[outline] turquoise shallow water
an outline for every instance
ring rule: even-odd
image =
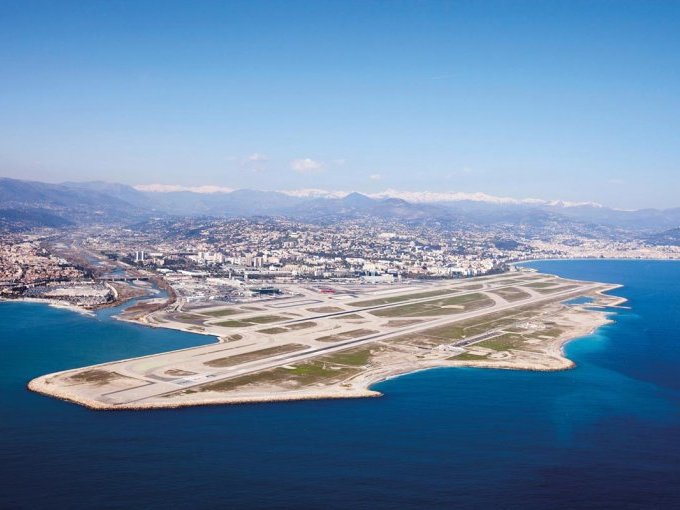
[[[672,508],[680,505],[680,262],[555,261],[532,264],[536,268],[564,276],[625,284],[614,293],[628,297],[631,309],[616,311],[615,323],[567,346],[567,354],[578,363],[577,369],[553,374],[472,369],[438,369],[397,378],[376,386],[386,395],[379,399],[232,406],[144,412],[96,412],[28,392],[24,386],[32,377],[60,369],[204,343],[210,338],[86,317],[36,304],[0,303],[0,465],[2,470],[0,508],[365,508]]]

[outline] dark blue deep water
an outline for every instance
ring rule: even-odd
[[[567,354],[579,364],[575,370],[555,373],[535,373],[472,369],[440,369],[414,374],[379,384],[386,397],[375,399],[215,407],[143,412],[97,412],[28,392],[24,384],[35,376],[66,368],[203,343],[205,337],[117,323],[106,318],[94,319],[40,305],[14,303],[0,304],[0,508],[170,508],[175,509],[236,508],[680,508],[680,262],[555,261],[532,264],[539,269],[569,277],[621,283],[626,286],[614,293],[628,297],[631,309],[616,312],[615,323],[568,345]]]

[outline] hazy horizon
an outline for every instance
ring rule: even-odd
[[[0,28],[3,79],[0,83],[0,176],[51,182],[100,180],[135,185],[153,184],[282,190],[317,189],[378,193],[384,191],[485,193],[493,196],[597,203],[623,209],[678,207],[680,144],[680,4],[664,2],[582,2],[390,2],[200,2],[25,2],[5,3]]]

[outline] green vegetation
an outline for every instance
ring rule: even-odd
[[[503,284],[501,285],[515,284],[517,283],[522,284],[526,283],[528,281],[525,277],[522,277],[518,278],[514,278],[506,279],[498,283]]]
[[[524,286],[536,289],[541,289],[545,288],[554,287],[558,285],[558,283],[556,282],[535,282],[533,283],[528,283],[524,285]]]
[[[393,319],[388,321],[385,325],[385,327],[403,327],[416,324],[423,322],[423,320],[419,319]]]
[[[210,320],[205,316],[196,314],[188,313],[174,313],[170,312],[164,316],[169,320],[176,321],[184,324],[188,324],[196,326],[202,326],[206,324],[206,320]]]
[[[474,345],[477,346],[499,351],[505,351],[511,349],[515,349],[521,346],[525,340],[523,336],[514,334],[507,333],[496,337],[490,338]]]
[[[317,323],[312,321],[308,321],[306,322],[302,322],[290,324],[286,327],[291,331],[293,331],[305,329],[313,327],[317,325]]]
[[[278,381],[283,377],[277,373],[284,369],[275,369],[251,374],[244,376],[203,385],[179,393],[193,393],[207,391],[226,392],[234,390],[248,385],[260,383],[270,383]]]
[[[173,317],[183,322],[201,321],[205,319],[199,315],[195,314],[184,313],[180,313],[176,315]]]
[[[224,367],[236,365],[260,359],[264,359],[275,355],[293,352],[305,349],[306,346],[299,344],[285,344],[287,345],[278,346],[244,353],[236,355],[212,360],[204,362],[204,365],[212,367]]]
[[[531,297],[528,293],[514,287],[508,287],[489,291],[498,295],[508,301],[511,302],[522,300]]]
[[[400,302],[415,299],[440,296],[441,295],[451,294],[457,292],[455,289],[442,289],[439,290],[394,296],[354,302],[348,303],[349,305],[357,307],[367,307]]]
[[[319,363],[307,363],[309,364],[298,365],[293,369],[288,371],[288,374],[308,378],[312,377],[313,378],[322,377],[328,375],[329,369],[323,365]]]
[[[341,308],[332,306],[327,306],[323,307],[311,308],[307,309],[307,310],[314,313],[329,313],[340,312],[345,311]]]
[[[356,368],[334,366],[321,360],[316,360],[298,365],[292,370],[283,369],[288,378],[292,377],[295,382],[300,385],[305,385],[321,383],[327,384],[339,381],[357,372]]]
[[[519,321],[528,320],[534,318],[552,304],[559,302],[561,298],[557,298],[546,303],[528,305],[505,311],[486,314],[481,316],[447,325],[432,328],[416,333],[407,334],[396,338],[391,342],[431,347],[445,343],[470,337],[490,331],[512,325]],[[563,331],[558,328],[552,328],[548,330],[544,330],[533,333],[531,337],[525,335],[526,338],[534,338],[538,335],[557,336]],[[513,328],[516,333],[525,331]],[[544,332],[550,330],[550,335]]]
[[[313,327],[318,324],[312,321],[306,321],[308,322],[303,322],[291,324],[285,327],[274,327],[266,329],[258,330],[258,332],[268,334],[280,334],[292,331],[301,330]]]
[[[223,327],[245,327],[255,325],[252,323],[246,322],[238,320],[231,320],[227,321],[224,321],[216,323],[215,325]]]
[[[564,329],[556,327],[536,331],[530,336],[533,338],[547,337],[556,338],[564,333]]]
[[[516,310],[503,313],[492,314],[461,322],[457,325],[461,330],[459,338],[466,337],[470,337],[484,333],[488,331],[501,328],[513,324],[518,321],[526,319],[535,316],[535,312],[521,311]],[[445,327],[439,328],[437,332],[448,329],[446,325]],[[456,325],[452,325],[452,332],[455,332]]]
[[[348,315],[343,315],[332,317],[330,318],[333,320],[351,320],[364,319],[364,317],[358,314],[346,314]]]
[[[220,317],[238,314],[243,312],[237,309],[231,308],[224,309],[220,309],[206,312],[202,312],[202,315],[207,315],[213,317]]]
[[[97,385],[104,385],[114,380],[122,378],[120,374],[100,369],[91,369],[74,374],[68,377],[70,380],[78,383],[93,383]]]
[[[542,294],[546,294],[559,291],[566,291],[574,289],[576,289],[579,287],[576,285],[564,285],[566,286],[561,286],[557,287],[541,289],[536,289],[537,291],[538,292]]]
[[[295,388],[301,386],[316,384],[331,384],[342,380],[358,372],[359,368],[333,366],[321,360],[315,360],[300,364],[291,369],[281,367],[217,382],[205,384],[189,390],[185,390],[184,393],[193,393],[199,391],[209,391],[226,392],[241,388],[245,386],[256,384],[267,385],[275,385],[284,388]]]
[[[192,375],[196,375],[196,373],[195,372],[187,371],[179,369],[169,369],[165,371],[166,376],[167,375],[178,377],[188,376]]]
[[[465,328],[464,324],[458,323],[460,324],[452,324],[443,326],[436,328],[425,330],[424,333],[431,336],[442,338],[449,340],[460,339],[467,335],[465,333]]]
[[[250,317],[246,319],[243,319],[249,322],[257,324],[265,324],[286,319],[284,317],[273,315],[265,315],[263,316]]]
[[[530,305],[525,307],[517,308],[507,311],[485,315],[459,323],[464,329],[466,336],[471,336],[483,333],[487,331],[511,325],[518,321],[525,320],[536,316],[542,310],[541,306]]]
[[[397,344],[404,344],[410,346],[414,346],[431,348],[444,343],[448,343],[449,339],[445,339],[431,336],[420,332],[418,333],[412,333],[400,336],[390,342]]]
[[[468,352],[464,352],[460,354],[446,359],[449,360],[466,361],[478,361],[487,359],[488,354],[480,355],[476,355]]]
[[[372,311],[371,314],[382,317],[402,317],[425,316],[437,316],[455,314],[483,308],[494,304],[493,300],[481,293],[468,294],[419,303],[410,304]],[[461,308],[447,308],[457,306]]]
[[[366,336],[377,333],[377,331],[365,329],[357,329],[339,333],[332,335],[324,336],[316,339],[317,341],[324,342],[334,342],[356,338]]]
[[[238,320],[231,320],[219,322],[214,325],[225,327],[246,327],[255,325],[260,324],[265,324],[282,320],[285,320],[285,317],[283,317],[272,315],[268,315],[264,316],[259,316],[246,318]]]
[[[289,331],[287,328],[283,327],[274,327],[270,328],[264,329],[256,331],[259,333],[270,334],[280,334],[285,333]]]
[[[465,285],[459,288],[466,290],[478,290],[484,287],[483,286],[482,284],[468,284],[470,285]]]
[[[341,365],[362,366],[367,364],[371,355],[371,348],[362,348],[360,349],[356,349],[338,352],[326,357],[320,359],[324,361]]]

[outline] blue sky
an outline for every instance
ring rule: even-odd
[[[389,188],[414,191],[479,191],[504,196],[596,201],[619,207],[680,207],[680,2],[627,1],[443,2],[297,2],[49,1],[0,1],[0,176],[60,182],[66,180],[105,180],[136,184],[154,183],[278,189],[317,188],[374,192]]]

